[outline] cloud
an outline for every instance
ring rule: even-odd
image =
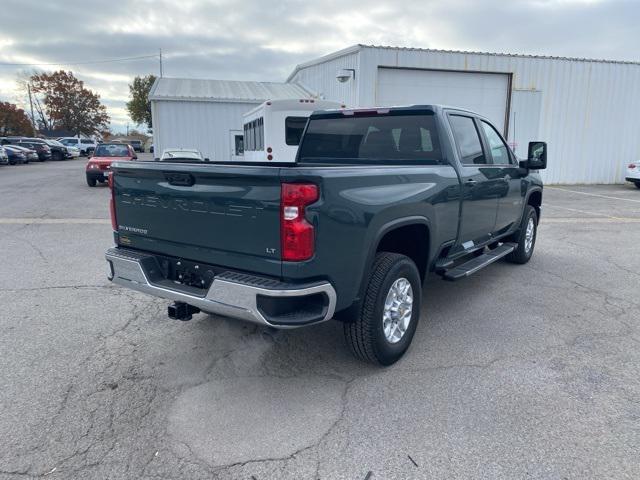
[[[640,3],[633,0],[527,0],[506,2],[502,0],[450,0],[446,1],[408,0],[403,2],[346,0],[305,1],[297,0],[270,1],[258,0],[173,1],[127,0],[107,2],[100,0],[51,0],[4,0],[3,26],[0,32],[0,62],[65,62],[117,58],[155,54],[162,47],[165,76],[180,77],[283,81],[297,64],[356,43],[613,59],[620,60],[640,60],[640,36],[636,34],[640,20]],[[127,121],[124,105],[128,95],[128,84],[135,75],[158,74],[158,62],[155,58],[124,62],[67,66],[92,89],[98,92],[109,108],[114,126],[119,129]],[[13,94],[7,87],[14,81],[19,67],[0,66],[0,98],[12,98]]]

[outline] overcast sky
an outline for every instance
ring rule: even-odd
[[[283,81],[297,64],[357,43],[398,46],[580,57],[640,61],[640,0],[427,0],[389,1],[321,0],[309,1],[283,0],[272,2],[264,0],[231,1],[163,0],[2,0],[2,21],[0,31],[0,63],[70,63],[155,54],[162,48],[165,76],[174,77]],[[56,67],[41,65],[41,69],[70,69],[92,89],[98,92],[109,110],[114,130],[120,131],[129,120],[124,105],[128,97],[128,84],[135,75],[158,74],[158,59],[143,59],[134,61]],[[15,80],[20,72],[34,67],[0,65],[0,100],[18,101]]]

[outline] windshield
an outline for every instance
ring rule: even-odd
[[[58,146],[65,146],[59,142],[55,140],[45,140],[49,145]]]
[[[299,161],[310,163],[317,162],[332,163],[346,161],[353,163],[440,163],[442,159],[434,116],[432,112],[392,112],[388,114],[362,114],[348,115],[338,114],[311,118],[299,149]]]
[[[118,144],[104,144],[97,147],[94,153],[94,157],[129,157],[130,155],[129,149],[126,145]]]

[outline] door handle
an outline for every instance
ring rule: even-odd
[[[466,180],[465,184],[469,186],[475,186],[478,182],[474,179],[471,178]]]

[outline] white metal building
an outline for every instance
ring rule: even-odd
[[[503,131],[520,157],[525,157],[528,141],[543,140],[549,144],[549,165],[542,178],[549,183],[617,183],[623,181],[624,169],[629,162],[640,159],[640,63],[581,59],[357,45],[297,66],[287,81],[299,85],[325,99],[343,102],[350,106],[381,106],[415,104],[443,104],[468,108],[484,115]]]
[[[202,152],[204,156],[214,160],[233,160],[240,151],[242,135],[243,115],[248,111],[267,100],[311,98],[310,93],[300,86],[292,82],[284,83],[164,78],[158,78],[152,87],[150,95],[153,125],[154,149],[158,157],[165,148],[193,148]]]

